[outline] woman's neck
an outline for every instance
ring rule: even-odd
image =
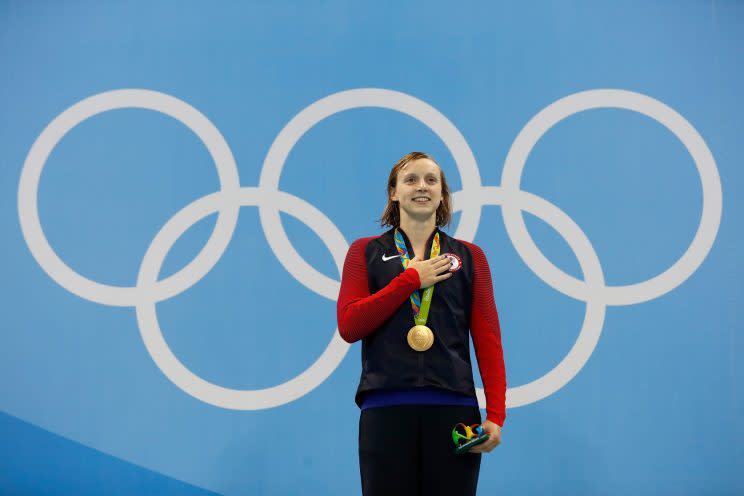
[[[430,236],[436,227],[435,216],[431,216],[430,218],[423,221],[412,219],[401,212],[400,227],[406,234],[416,255],[425,259],[427,255],[423,253],[427,242]]]

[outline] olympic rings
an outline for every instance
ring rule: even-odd
[[[721,183],[713,155],[695,128],[670,107],[645,95],[622,90],[594,90],[568,95],[537,113],[518,134],[505,161],[501,186],[483,186],[473,152],[457,128],[435,108],[412,96],[387,89],[362,88],[331,94],[300,111],[280,132],[266,155],[258,187],[241,187],[233,154],[217,128],[200,112],[179,99],[155,91],[130,89],[105,92],[86,98],[64,111],[41,132],[25,159],[19,183],[18,210],[22,233],[35,260],[55,282],[79,297],[105,305],[134,307],[145,347],[161,371],[182,390],[200,400],[219,407],[243,410],[264,409],[286,404],[308,393],[330,376],[343,359],[349,347],[335,332],[325,351],[305,372],[280,385],[260,390],[236,390],[209,383],[186,368],[172,352],[162,336],[156,314],[156,303],[180,294],[203,278],[219,260],[233,235],[241,206],[256,206],[266,238],[283,266],[304,286],[329,299],[336,300],[340,283],[315,270],[292,246],[278,218],[283,211],[306,224],[326,243],[340,273],[349,243],[324,214],[300,198],[279,190],[279,180],[285,160],[298,140],[318,122],[338,112],[361,107],[379,107],[404,113],[427,125],[448,147],[460,172],[463,189],[452,196],[457,211],[463,211],[455,236],[470,242],[474,239],[483,205],[500,205],[508,235],[525,264],[554,289],[588,304],[579,337],[563,360],[543,377],[507,390],[507,407],[530,404],[552,394],[569,382],[590,358],[601,334],[607,305],[627,305],[647,301],[671,291],[694,273],[708,254],[717,235],[722,211]],[[38,185],[45,162],[62,137],[81,122],[101,112],[124,108],[140,108],[158,111],[181,121],[203,141],[216,165],[221,189],[192,202],[167,221],[154,238],[143,257],[135,287],[118,287],[92,281],[73,271],[54,252],[44,234],[38,215]],[[703,212],[697,233],[685,254],[663,273],[642,283],[608,288],[597,254],[581,228],[552,203],[520,189],[520,179],[527,157],[536,143],[552,126],[577,112],[604,107],[621,108],[639,112],[663,124],[682,141],[694,159],[703,185]],[[577,256],[584,278],[581,282],[558,269],[540,252],[525,227],[522,210],[541,218],[562,236]],[[162,280],[157,279],[163,260],[179,237],[199,220],[216,211],[218,216],[213,233],[197,256],[180,271]],[[481,408],[486,406],[483,389],[476,389]]]

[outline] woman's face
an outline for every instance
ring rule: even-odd
[[[391,194],[391,200],[399,202],[401,218],[403,220],[405,216],[414,220],[424,221],[436,215],[436,211],[442,200],[442,190],[440,168],[431,159],[421,158],[410,162],[403,167],[398,174],[395,188]]]

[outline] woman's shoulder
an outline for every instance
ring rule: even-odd
[[[364,237],[355,239],[350,246],[349,251],[364,251],[369,243],[375,241],[383,235],[379,234],[377,235]]]
[[[480,256],[486,257],[481,247],[476,244],[472,242],[467,241],[450,236],[452,240],[463,245],[471,252],[473,256],[482,257]]]
[[[382,241],[387,236],[393,237],[392,236],[394,230],[391,229],[384,232],[371,236],[359,238],[353,241],[351,245],[352,248],[363,249],[371,242]]]

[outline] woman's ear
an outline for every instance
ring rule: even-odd
[[[398,199],[395,188],[391,190],[390,196],[390,200],[396,202],[398,201]]]

